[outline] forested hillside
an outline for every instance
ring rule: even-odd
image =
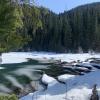
[[[27,30],[27,34],[31,36],[32,40],[33,41],[29,42],[27,46],[25,46],[26,50],[28,49],[29,50],[46,51],[65,52],[77,52],[81,51],[88,52],[89,50],[93,50],[97,52],[99,52],[100,50],[100,3],[92,3],[94,4],[90,4],[78,7],[69,11],[67,11],[58,15],[47,9],[42,7],[37,9],[39,10],[39,19],[41,20],[39,25],[41,26],[35,30],[33,25],[34,21],[32,21],[32,15],[31,17],[30,14],[34,15],[34,12],[30,12],[25,10],[25,18],[26,18],[25,22],[27,27],[26,27],[28,31]],[[34,9],[32,6],[30,9]],[[28,22],[29,20],[31,23]],[[29,15],[27,15],[28,13]],[[27,21],[27,24],[26,22]]]
[[[15,51],[17,50],[22,51],[22,50],[29,51],[40,51],[67,52],[78,52],[80,51],[87,52],[91,50],[98,52],[100,52],[100,3],[98,2],[99,3],[95,3],[82,6],[76,8],[65,12],[60,14],[56,14],[51,11],[48,9],[41,7],[32,6],[28,4],[22,4],[17,6],[17,5],[11,7],[7,6],[9,9],[8,9],[8,14],[13,8],[14,15],[16,12],[16,19],[14,16],[13,21],[9,14],[8,19],[10,16],[11,20],[11,22],[9,19],[9,24],[7,21],[7,16],[6,18],[4,17],[2,15],[0,18],[1,24],[0,31],[2,39],[0,39],[0,50],[1,52],[5,50],[6,51],[10,50]],[[5,20],[5,24],[3,21],[3,24],[1,20]],[[8,33],[4,35],[2,34],[2,33]],[[7,14],[7,12],[6,11],[4,16]],[[10,34],[11,32],[16,34]],[[8,23],[7,27],[6,29],[6,23],[7,25]],[[0,6],[1,6],[2,9],[2,3]],[[13,15],[11,11],[12,16],[13,18]],[[0,15],[1,15],[3,14],[1,12]],[[18,9],[20,9],[20,13],[19,11]],[[4,23],[5,27],[3,25]],[[23,46],[24,44],[24,48]]]

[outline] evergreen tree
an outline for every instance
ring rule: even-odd
[[[11,0],[1,0],[0,3],[0,51],[1,53],[5,51],[8,51],[12,49],[17,47],[18,49],[21,45],[22,39],[22,37],[16,33],[16,30],[20,28],[21,28],[22,24],[22,22],[20,16],[20,12],[18,6]]]

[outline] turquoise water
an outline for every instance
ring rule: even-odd
[[[38,61],[30,59],[28,60],[30,61],[21,63],[13,64],[4,64],[0,65],[0,69],[1,67],[0,72],[0,92],[7,93],[7,92],[9,93],[11,92],[7,89],[10,89],[12,92],[16,87],[20,88],[24,88],[25,85],[26,87],[26,85],[31,83],[32,81],[32,83],[35,87],[37,90],[37,87],[34,85],[38,84],[39,85],[38,88],[41,88],[42,88],[40,83],[39,83],[41,78],[43,74],[43,73],[47,73],[46,74],[51,76],[55,78],[57,78],[57,76],[67,73],[68,73],[70,72],[66,70],[65,72],[64,68],[61,67],[52,63],[43,63],[43,64],[38,62]],[[71,72],[70,74],[72,74]]]

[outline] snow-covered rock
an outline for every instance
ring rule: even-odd
[[[42,79],[41,79],[44,84],[49,85],[50,85],[56,82],[56,78],[55,80],[54,78],[49,76],[45,74],[43,74]]]
[[[62,75],[58,76],[58,80],[62,82],[66,82],[67,80],[75,78],[75,75],[63,74],[65,75]]]

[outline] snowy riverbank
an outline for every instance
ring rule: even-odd
[[[99,79],[100,74],[100,70],[95,68],[96,70],[87,74],[81,76],[77,75],[71,75],[67,74],[59,76],[58,75],[58,80],[66,84],[63,84],[59,82],[55,79],[52,77],[45,74],[43,75],[42,80],[45,84],[48,84],[47,90],[40,90],[33,93],[30,93],[22,98],[19,99],[22,100],[56,100],[54,99],[59,100],[89,100],[90,96],[91,96],[92,90],[94,84],[97,84],[97,88],[100,95],[100,77]],[[39,61],[54,60],[59,60],[67,62],[77,61],[79,60],[84,62],[86,59],[91,58],[100,58],[100,54],[95,54],[93,55],[85,53],[86,54],[60,54],[50,53],[32,52],[15,52],[12,52],[8,53],[3,53],[2,56],[2,64],[17,63],[25,62],[29,60],[27,58],[35,59]],[[83,63],[79,65],[81,65],[89,67],[93,67],[92,65],[94,65],[92,62],[91,65],[87,62],[88,63]]]
[[[25,62],[28,60],[25,58],[30,58],[39,60],[42,61],[40,60],[44,61],[43,60],[45,61],[51,59],[64,61],[68,62],[77,61],[78,60],[83,61],[89,58],[99,58],[100,56],[100,54],[96,54],[92,55],[87,53],[79,54],[62,54],[64,53],[60,54],[51,53],[39,52],[12,52],[8,53],[3,53],[2,56],[2,64],[3,64],[7,63],[5,64],[12,63],[18,63]]]

